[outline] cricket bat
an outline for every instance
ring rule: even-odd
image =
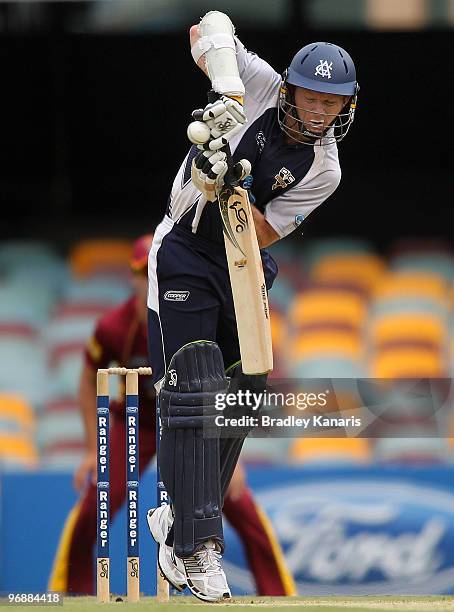
[[[273,360],[269,305],[262,264],[249,197],[246,190],[227,181],[218,195],[218,200],[223,226],[224,241],[235,310],[243,374],[259,374],[269,372],[273,369]]]

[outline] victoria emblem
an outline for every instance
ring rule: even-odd
[[[292,174],[287,168],[283,167],[275,177],[276,182],[272,186],[272,190],[279,188],[284,188],[288,186],[295,181],[295,177]]]
[[[327,60],[320,60],[319,64],[316,66],[315,75],[316,76],[320,76],[326,78],[331,79],[332,63],[331,61],[329,64]]]

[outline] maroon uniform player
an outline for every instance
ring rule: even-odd
[[[105,314],[99,321],[92,337],[87,344],[79,388],[79,402],[85,426],[87,450],[84,460],[74,474],[74,486],[80,493],[80,499],[68,516],[63,530],[49,583],[49,590],[78,594],[94,594],[94,570],[92,555],[96,537],[96,373],[98,368],[106,368],[115,363],[122,367],[135,368],[149,365],[147,346],[147,259],[152,237],[145,236],[135,242],[132,261],[134,295],[124,303]],[[282,553],[266,517],[253,499],[250,489],[246,486],[243,469],[238,465],[225,500],[223,512],[242,540],[250,567],[254,576],[258,595],[295,595],[294,583],[284,564]],[[124,388],[119,400],[111,400],[111,422],[110,439],[111,449],[110,472],[111,520],[125,501],[125,427]],[[140,472],[144,472],[155,453],[156,438],[155,421],[155,393],[149,377],[139,377],[140,412],[139,455]]]

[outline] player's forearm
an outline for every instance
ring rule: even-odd
[[[200,38],[199,29],[198,25],[193,25],[190,29],[190,43],[191,49]],[[206,65],[205,55],[202,55],[197,62],[197,66],[204,72],[207,77],[208,73]]]
[[[78,397],[79,405],[85,428],[86,447],[88,451],[96,452],[96,375],[92,368],[85,364],[82,371],[79,386]]]
[[[280,239],[280,237],[270,224],[266,220],[264,216],[256,207],[252,205],[251,207],[256,231],[258,242],[260,248],[264,248],[272,244]]]

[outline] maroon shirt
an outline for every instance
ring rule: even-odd
[[[147,331],[146,326],[140,322],[136,309],[136,298],[132,297],[125,302],[109,311],[99,319],[92,336],[85,347],[85,362],[95,371],[100,368],[107,368],[112,366],[134,368],[149,366],[147,343]],[[139,376],[139,411],[141,423],[155,427],[155,390],[150,376]],[[120,401],[111,400],[110,405],[111,412],[125,418],[125,377],[120,377],[120,387],[121,397]]]

